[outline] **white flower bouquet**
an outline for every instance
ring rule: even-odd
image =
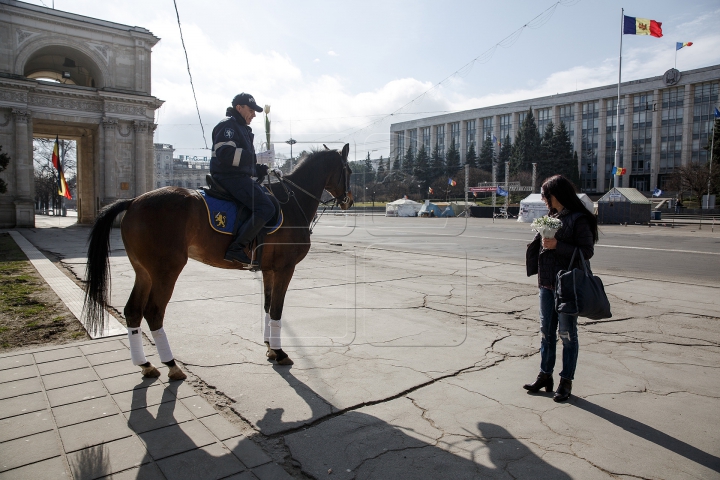
[[[561,228],[562,224],[560,220],[556,218],[550,217],[548,215],[535,219],[531,224],[531,229],[535,231],[540,234],[542,238],[554,238],[557,231]]]

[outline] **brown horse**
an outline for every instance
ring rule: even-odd
[[[215,267],[229,269],[246,269],[242,264],[225,262],[224,254],[233,237],[215,231],[209,224],[207,207],[197,191],[176,187],[164,187],[131,199],[118,201],[105,208],[98,216],[90,233],[86,274],[85,316],[88,327],[97,331],[105,328],[105,310],[109,304],[109,271],[108,264],[110,233],[115,217],[126,210],[121,226],[122,240],[136,275],[134,286],[124,310],[129,336],[132,362],[141,367],[144,376],[160,376],[159,371],[145,359],[141,338],[140,324],[144,316],[154,338],[161,362],[170,367],[170,379],[182,379],[186,376],[175,363],[163,327],[164,314],[178,277],[190,258]],[[281,204],[284,218],[282,225],[275,233],[266,236],[260,256],[263,277],[265,318],[264,333],[268,357],[282,365],[289,365],[293,363],[282,349],[280,339],[281,320],[285,296],[296,265],[306,257],[310,247],[310,224],[315,217],[323,190],[328,191],[344,211],[354,203],[349,187],[351,171],[347,160],[349,148],[347,143],[341,151],[326,150],[313,153],[299,163],[292,173],[271,184],[271,191]]]

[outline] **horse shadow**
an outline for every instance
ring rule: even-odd
[[[569,480],[571,476],[545,461],[501,426],[485,422],[477,422],[477,432],[466,431],[461,435],[453,435],[455,442],[443,441],[443,449],[438,441],[423,436],[422,432],[394,425],[372,415],[358,411],[336,412],[327,417],[327,400],[294,376],[289,369],[276,368],[277,372],[312,410],[312,418],[320,418],[301,427],[297,422],[282,423],[288,427],[278,429],[278,421],[282,422],[283,408],[267,408],[264,417],[256,423],[261,432],[266,428],[277,431],[295,459],[301,459],[302,471],[313,478],[325,478],[330,472],[335,479],[386,478],[401,479],[439,478],[472,479],[493,477],[516,478],[547,478]],[[464,456],[457,455],[448,450],[464,450]]]

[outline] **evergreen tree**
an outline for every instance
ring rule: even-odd
[[[511,157],[511,164],[510,166],[511,174],[516,175],[520,172],[525,171],[531,171],[531,164],[537,160],[539,155],[541,139],[532,113],[532,109],[530,108],[522,124],[518,130],[513,147]]]
[[[509,134],[507,134],[502,144],[498,155],[497,162],[498,168],[498,178],[504,178],[505,161],[506,162],[510,161],[511,157],[512,149],[512,145],[510,139]]]
[[[386,172],[384,164],[384,161],[382,156],[380,156],[376,173],[376,181],[378,182],[382,182],[385,176],[385,172]]]
[[[0,146],[0,172],[3,172],[8,167],[10,159],[9,155],[6,153],[2,153],[2,146]],[[7,189],[7,183],[0,177],[0,193],[6,193]]]
[[[447,175],[450,176],[454,175],[460,168],[460,156],[457,147],[453,138],[449,149],[447,153],[446,160]]]
[[[414,170],[414,154],[411,146],[409,146],[406,152],[403,163],[402,168],[404,173],[408,175],[412,175]]]
[[[474,141],[473,144],[472,142],[468,148],[468,150],[466,156],[466,164],[471,168],[477,168],[477,156]]]
[[[424,145],[422,145],[418,152],[417,157],[413,174],[417,177],[420,182],[421,182],[423,191],[427,190],[427,187],[431,180],[430,173],[430,168],[428,155]]]
[[[433,149],[430,164],[430,179],[433,180],[440,176],[444,174],[445,168],[444,160],[441,155],[437,143]]]
[[[481,148],[478,165],[478,168],[492,173],[492,167],[495,156],[494,147],[489,133],[484,140]]]
[[[369,151],[365,160],[365,183],[373,183],[375,180],[375,173],[370,156]]]
[[[579,163],[578,156],[576,151],[573,152],[572,161],[573,165],[572,166],[572,172],[568,178],[579,190],[580,186],[580,182]]]
[[[399,172],[401,168],[400,157],[400,156],[396,154],[396,156],[393,162],[392,169],[395,173]]]
[[[551,175],[557,171],[556,156],[554,150],[556,137],[553,123],[551,121],[546,125],[540,145],[539,155],[537,161],[537,171],[538,179],[543,179]]]
[[[573,147],[567,130],[565,124],[561,121],[559,125],[555,130],[553,137],[551,149],[552,162],[544,175],[549,176],[556,174],[560,174],[565,176],[570,179],[573,179],[574,172],[578,171],[577,176],[579,182],[579,173],[576,159],[574,159]]]

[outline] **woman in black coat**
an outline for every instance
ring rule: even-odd
[[[563,367],[558,388],[554,395],[554,400],[561,403],[570,397],[577,362],[579,346],[577,331],[577,316],[556,313],[554,302],[555,279],[559,271],[582,267],[579,253],[575,258],[574,265],[570,265],[574,250],[579,249],[588,261],[594,254],[594,244],[598,239],[597,219],[585,206],[577,196],[573,184],[563,176],[557,175],[547,179],[542,185],[541,195],[550,211],[550,215],[560,220],[562,225],[553,238],[542,238],[538,233],[528,246],[526,257],[527,276],[538,274],[541,330],[542,337],[540,350],[541,356],[540,372],[536,380],[532,383],[524,385],[525,389],[534,393],[545,387],[547,392],[552,391],[554,383],[552,375],[556,358],[556,347],[558,331],[563,344],[562,363]]]

